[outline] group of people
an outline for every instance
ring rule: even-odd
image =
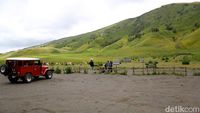
[[[111,61],[107,61],[104,65],[103,73],[104,72],[108,71],[106,72],[112,72],[113,62]],[[93,70],[95,65],[94,66],[94,62],[92,58],[91,58],[88,64],[89,64],[92,70]]]
[[[104,64],[105,70],[107,70],[108,72],[112,72],[113,61],[112,63],[112,61],[108,61]]]

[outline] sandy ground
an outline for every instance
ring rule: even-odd
[[[72,74],[68,75],[56,75],[50,80],[41,79],[33,82],[29,84],[20,83],[14,84],[9,83],[6,77],[0,75],[0,113],[164,113],[167,106],[195,106],[200,107],[200,77],[188,76],[189,77],[171,76],[131,76],[109,75],[96,75],[88,74],[90,75],[80,74]]]

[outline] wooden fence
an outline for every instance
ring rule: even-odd
[[[105,69],[102,67],[96,67],[92,70],[91,68],[85,68],[79,67],[73,68],[72,66],[72,72],[79,73],[95,73],[102,74],[100,73],[110,74],[114,74],[131,75],[182,75],[186,76],[195,75],[200,76],[200,68],[195,68],[179,67],[165,67],[149,68],[134,68],[136,67],[130,68],[113,67],[112,69]]]

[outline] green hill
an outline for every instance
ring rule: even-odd
[[[54,56],[52,55],[62,58],[66,57],[71,60],[82,57],[91,57],[104,58],[109,57],[113,58],[130,57],[160,57],[167,56],[188,55],[188,54],[192,56],[192,60],[200,61],[200,5],[199,1],[194,3],[178,3],[166,5],[151,11],[140,16],[135,18],[131,18],[109,26],[95,31],[83,34],[76,36],[68,37],[46,43],[42,45],[29,48],[9,53],[8,53],[3,57],[26,56],[41,56],[47,58]],[[73,57],[68,57],[66,56],[75,56]],[[132,11],[128,12],[131,13]]]

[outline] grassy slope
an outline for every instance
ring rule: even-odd
[[[8,57],[23,56],[33,56],[46,58],[52,60],[64,60],[81,61],[93,57],[100,60],[113,59],[123,57],[132,57],[138,56],[149,57],[154,56],[152,57],[172,56],[178,53],[189,53],[193,54],[192,60],[200,61],[200,39],[199,41],[200,31],[199,27],[200,25],[200,3],[192,3],[188,4],[184,3],[185,4],[173,4],[167,5],[149,12],[138,17],[125,20],[107,27],[88,33],[53,41],[40,46],[31,48],[9,53],[2,55],[2,58]],[[155,28],[160,30],[157,32],[151,32]]]

